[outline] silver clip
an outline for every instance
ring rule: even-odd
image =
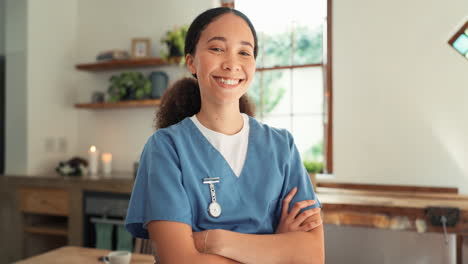
[[[219,177],[216,177],[212,178],[203,178],[203,184],[207,184],[218,183],[220,182],[220,178]]]

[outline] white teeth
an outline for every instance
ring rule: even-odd
[[[219,82],[230,85],[234,85],[238,84],[240,80],[238,79],[228,79],[220,78],[216,78]]]

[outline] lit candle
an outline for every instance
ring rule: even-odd
[[[112,154],[110,153],[103,153],[101,157],[102,166],[103,174],[107,176],[109,176],[112,170]]]
[[[88,162],[89,168],[89,173],[92,175],[96,175],[98,171],[98,161],[99,153],[96,147],[97,146],[91,146],[88,152],[89,158]]]

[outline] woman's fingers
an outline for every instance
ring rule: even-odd
[[[305,201],[298,202],[296,203],[289,213],[288,217],[292,219],[290,220],[294,220],[301,209],[303,209],[312,205],[315,204],[316,201],[314,200],[303,200]]]
[[[299,188],[295,187],[286,195],[282,202],[282,208],[280,222],[277,228],[276,233],[282,233],[296,231],[309,231],[313,229],[322,224],[320,216],[321,208],[315,208],[307,210],[299,214],[301,210],[315,204],[317,202],[314,200],[306,200],[299,202],[295,203],[293,207],[289,213],[290,205],[294,197],[297,193],[298,189]],[[319,214],[319,217],[313,217],[309,219],[309,217]]]
[[[322,209],[318,207],[316,208],[309,209],[301,213],[295,218],[294,223],[295,225],[300,226],[305,220],[311,216],[318,214],[320,214],[321,210]]]
[[[281,217],[283,219],[288,216],[289,207],[290,203],[297,192],[297,187],[295,187],[289,192],[283,200],[282,212]]]
[[[323,224],[323,220],[321,218],[316,221],[310,222],[299,227],[299,230],[302,231],[307,232],[314,229],[319,226]]]

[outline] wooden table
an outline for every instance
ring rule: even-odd
[[[317,189],[317,194],[323,206],[323,220],[325,224],[367,227],[383,229],[414,231],[422,233],[427,232],[443,233],[443,227],[433,226],[426,215],[426,207],[451,207],[460,209],[459,221],[455,226],[447,228],[447,233],[457,235],[457,264],[463,264],[462,257],[463,238],[468,236],[468,196],[458,194],[456,189],[424,187],[368,185],[319,183]]]
[[[65,263],[70,264],[101,264],[105,263],[98,260],[99,257],[104,256],[110,253],[112,251],[91,248],[87,248],[72,246],[66,246],[32,257],[15,263],[18,264],[61,264]],[[131,264],[153,264],[154,260],[153,256],[144,254],[138,254],[132,253]]]

